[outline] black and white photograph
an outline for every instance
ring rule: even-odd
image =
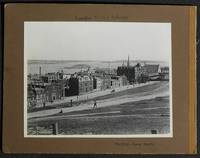
[[[24,24],[24,137],[118,137],[173,137],[172,87],[171,32],[171,23],[133,22],[105,22],[89,21],[85,22],[71,21],[26,21]]]

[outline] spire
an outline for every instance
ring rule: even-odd
[[[130,65],[129,60],[129,54],[128,56],[127,67],[131,66]]]

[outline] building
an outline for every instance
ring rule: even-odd
[[[159,80],[160,76],[159,74],[160,72],[160,68],[159,64],[156,65],[146,64],[143,66],[145,70],[147,75],[148,75],[150,81],[151,80]]]
[[[78,83],[79,94],[82,94],[87,93],[93,91],[93,78],[90,76],[85,76],[87,75],[83,76],[78,76],[78,81],[79,85]]]
[[[169,67],[165,66],[167,67],[161,67],[161,68],[160,71],[161,69],[160,74],[160,79],[163,80],[169,80]]]
[[[55,100],[59,100],[63,97],[65,96],[64,85],[64,83],[60,82],[53,82],[50,84],[46,84],[45,87],[46,98],[46,102],[54,102]]]
[[[102,88],[103,81],[102,77],[93,77],[93,89],[97,91],[100,91]]]
[[[111,88],[115,88],[128,85],[128,81],[126,76],[122,75],[124,76],[112,76],[111,79]]]
[[[32,84],[28,84],[27,93],[27,102],[28,108],[33,107],[37,106],[36,105],[36,92],[32,86],[30,85]]]
[[[137,67],[133,66],[130,65],[129,56],[128,57],[127,64],[126,66],[123,62],[122,66],[119,66],[117,69],[117,76],[126,76],[129,83],[135,83],[136,81],[136,76],[135,71],[136,69],[135,68]]]
[[[119,66],[117,69],[117,76],[121,76],[125,75],[127,78],[130,84],[131,83],[135,82],[135,70],[133,66],[128,67],[126,66]]]
[[[64,90],[66,83],[66,81],[64,80],[60,80],[58,81],[49,83],[45,83],[40,81],[36,82],[34,81],[29,84],[28,83],[27,92],[28,107],[37,107],[46,106],[44,105],[48,102],[52,102],[56,100],[60,100],[61,98],[65,96],[65,92]]]
[[[128,57],[127,66],[123,63],[121,67],[120,65],[117,69],[117,76],[126,76],[128,81],[130,82],[128,83],[134,83],[135,81],[135,67],[134,66],[130,66],[129,55]]]
[[[135,66],[135,82],[140,83],[144,83],[148,81],[149,79],[148,72],[147,74],[146,67],[145,66],[141,66],[140,62],[139,64],[138,62]]]
[[[43,82],[48,83],[53,82],[59,80],[63,80],[64,79],[64,75],[63,71],[59,72],[54,73],[56,72],[51,73],[47,73],[44,75],[43,75],[40,77]]]
[[[120,86],[125,86],[129,84],[129,83],[126,76],[124,75],[122,76],[118,76],[119,78],[118,77],[120,84]]]
[[[68,83],[65,89],[65,96],[72,96],[79,95],[79,81],[77,77],[78,76],[71,75],[71,76],[68,80],[67,79]]]
[[[68,84],[65,90],[65,96],[72,96],[79,95],[93,91],[93,77],[89,76],[85,76],[73,75],[68,79]]]
[[[39,88],[34,88],[34,89],[36,96],[35,95],[36,102],[36,106],[43,106],[46,101],[45,97],[46,99],[46,96],[45,89],[41,87]]]
[[[102,82],[101,89],[102,90],[110,89],[111,87],[111,79],[110,75],[103,75],[105,76],[101,77]]]
[[[29,84],[27,90],[27,100],[28,108],[33,107],[38,107],[43,106],[46,101],[46,96],[45,89],[42,85],[40,88],[37,84],[37,86],[35,86],[31,84]]]
[[[63,79],[67,79],[66,80],[70,78],[71,76],[71,74],[63,74]]]
[[[120,83],[120,82],[119,78],[111,78],[111,88],[116,88],[122,86]]]
[[[36,80],[36,81],[40,80],[40,76],[37,74],[29,74],[27,77],[28,80],[32,81]]]
[[[47,73],[43,76],[41,76],[42,81],[46,83],[50,83],[50,82],[58,80],[58,74],[53,72],[54,73]]]
[[[95,76],[93,77],[94,89],[98,91],[100,90],[104,90],[112,88],[111,87],[111,80],[112,80],[110,75],[107,75],[103,74],[105,75],[101,75]]]
[[[123,65],[118,67],[117,70],[117,74],[118,76],[122,76],[122,75],[126,76],[130,84],[133,83],[142,83],[146,82],[150,80],[159,80],[160,76],[159,74],[160,72],[160,68],[159,64],[156,65],[146,64],[143,66],[139,63],[138,62],[135,66],[131,66],[130,63],[129,58],[128,56],[127,66]]]

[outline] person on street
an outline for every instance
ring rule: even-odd
[[[63,113],[63,112],[62,108],[59,113]]]
[[[72,98],[70,101],[71,108],[73,106],[72,103]]]
[[[97,108],[97,103],[95,99],[93,108]]]

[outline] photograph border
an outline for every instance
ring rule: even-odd
[[[173,137],[173,113],[172,111],[173,107],[172,103],[173,103],[172,97],[173,99],[172,92],[172,52],[172,41],[170,42],[170,46],[169,65],[169,108],[170,116],[169,121],[170,125],[169,127],[170,133],[164,134],[97,134],[87,135],[83,134],[65,135],[28,135],[27,132],[28,132],[27,125],[28,127],[27,120],[27,84],[28,64],[27,51],[26,53],[24,49],[24,137],[29,138],[38,138],[36,137],[43,138],[168,138]],[[26,24],[33,22],[39,22],[43,23],[48,22],[54,23],[55,22],[59,23],[66,22],[75,22],[73,21],[28,21],[24,21],[24,31],[26,26]],[[127,21],[130,23],[144,23],[144,25],[147,24],[151,23],[152,24],[159,24],[159,22],[141,22]],[[98,23],[105,22],[111,22],[113,21],[75,21],[78,22],[84,22],[88,23],[93,22],[100,22]],[[172,23],[167,22],[167,24],[170,24],[170,36],[172,40]],[[126,21],[122,21],[125,23],[126,23]],[[117,23],[118,22],[113,22],[115,23]]]

